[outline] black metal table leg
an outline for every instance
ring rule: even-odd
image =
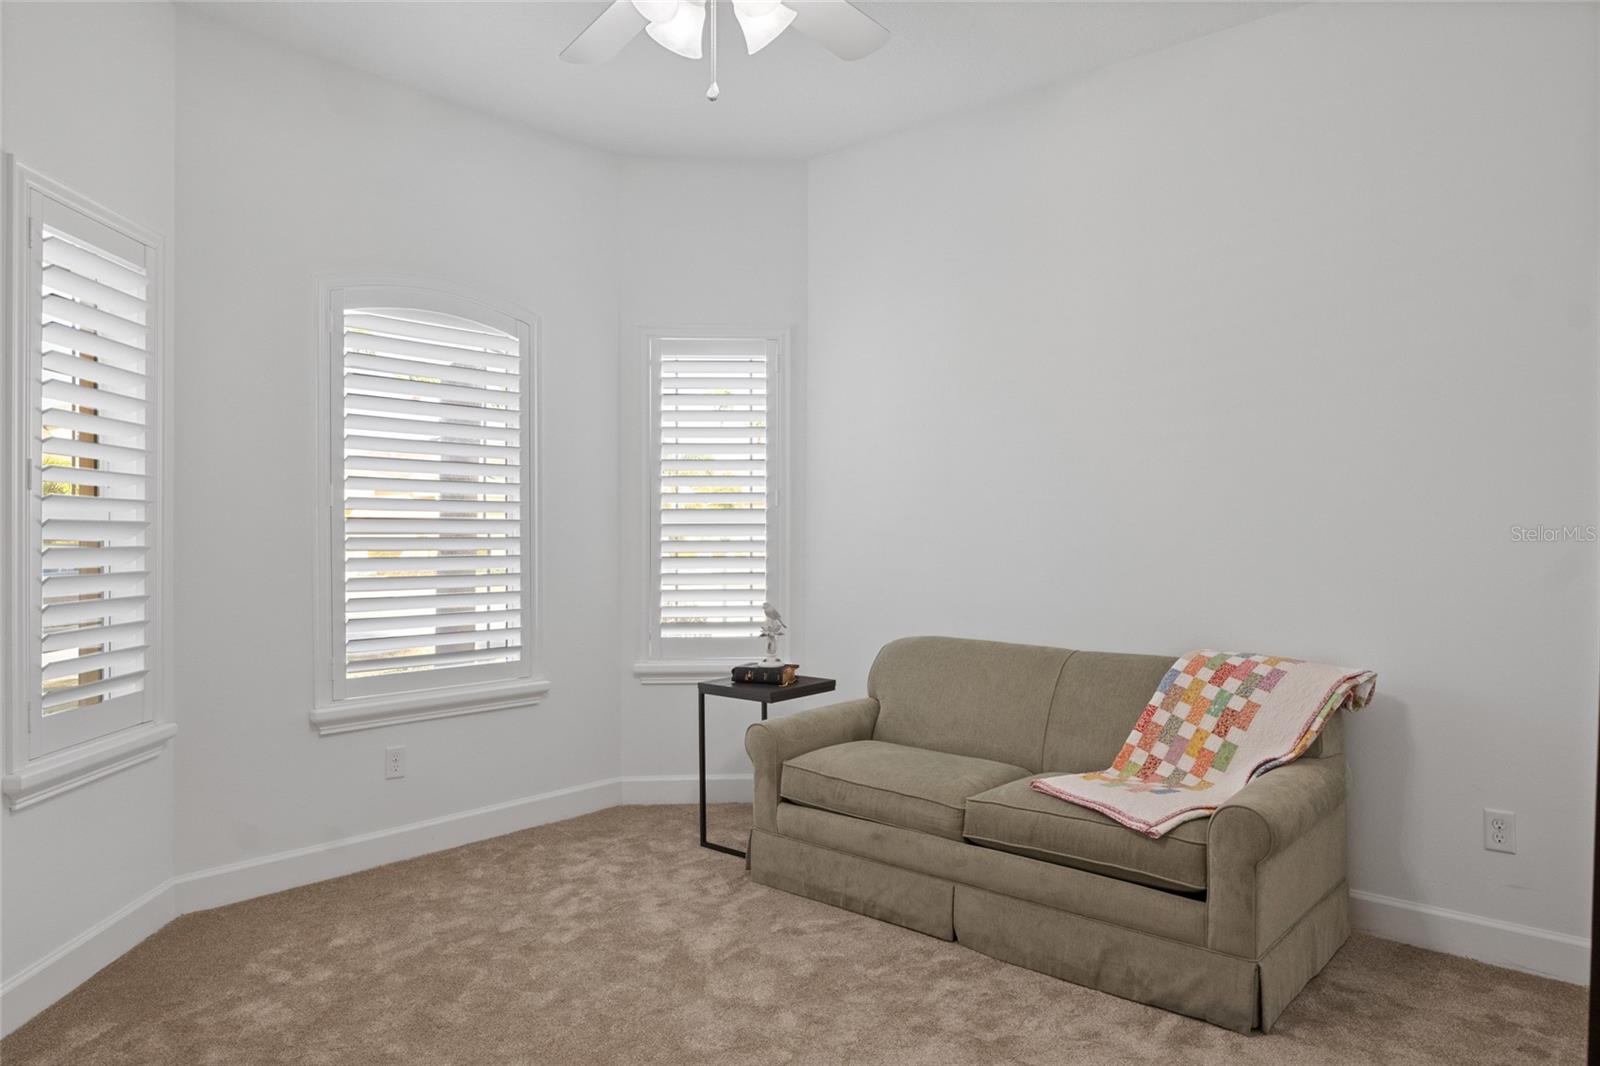
[[[746,856],[745,851],[709,841],[707,835],[707,792],[705,720],[705,693],[700,693],[698,697],[699,769],[699,825],[700,845],[705,848],[742,858]],[[766,706],[763,702],[763,720],[766,716]]]
[[[698,697],[698,741],[699,763],[699,828],[700,844],[704,847],[707,843],[707,799],[706,766],[705,719],[705,696],[702,692]]]
[[[734,856],[748,859],[746,851],[712,842],[708,839],[707,808],[706,696],[715,695],[730,699],[760,703],[762,721],[768,721],[770,703],[796,699],[833,691],[836,685],[835,679],[803,676],[793,679],[789,685],[771,685],[722,681],[700,681],[697,687],[698,703],[699,806],[699,843],[701,847]]]

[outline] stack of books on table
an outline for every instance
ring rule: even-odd
[[[798,669],[797,664],[785,664],[769,666],[753,663],[732,667],[732,679],[734,683],[741,683],[786,686],[794,683],[797,677]]]

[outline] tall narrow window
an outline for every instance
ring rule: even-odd
[[[335,438],[330,454],[331,697],[335,701],[531,678],[530,634],[534,602],[531,324],[462,299],[422,290],[350,286],[332,291],[330,340],[337,351],[330,397]]]
[[[159,246],[157,239],[18,169],[25,248],[19,280],[21,357],[15,378],[26,471],[18,605],[26,614],[30,648],[23,655],[28,758],[36,758],[137,725],[151,718],[150,684],[156,623],[157,405]]]
[[[653,420],[651,450],[651,657],[668,660],[743,658],[758,651],[764,601],[779,598],[781,528],[775,520],[781,477],[777,427],[778,360],[782,337],[654,337],[650,341]]]

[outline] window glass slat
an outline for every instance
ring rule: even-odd
[[[39,250],[36,322],[38,327],[36,432],[40,459],[34,471],[38,508],[38,646],[40,711],[44,717],[80,715],[105,702],[144,690],[152,632],[147,563],[151,539],[146,502],[152,495],[150,376],[153,366],[148,249],[97,221],[57,204],[46,213]],[[118,243],[119,254],[97,247],[101,239]],[[145,260],[137,267],[122,256],[136,254]],[[88,735],[74,717],[76,735]],[[76,231],[100,236],[87,240]]]
[[[767,494],[769,449],[767,414],[771,384],[766,342],[752,339],[667,338],[656,341],[657,372],[655,382],[660,460],[655,472],[659,535],[656,622],[662,638],[749,638],[757,635],[763,619],[761,603],[766,591]]]
[[[343,550],[342,676],[350,680],[520,661],[523,592],[519,572],[522,547],[522,355],[518,339],[488,326],[420,309],[350,307],[344,313],[339,461],[345,496],[338,538]]]

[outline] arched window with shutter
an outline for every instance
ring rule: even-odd
[[[313,720],[324,733],[534,702],[547,687],[536,675],[537,596],[536,333],[532,317],[438,288],[388,284],[339,284],[326,287],[327,340],[323,485],[328,517],[322,573],[324,694]]]

